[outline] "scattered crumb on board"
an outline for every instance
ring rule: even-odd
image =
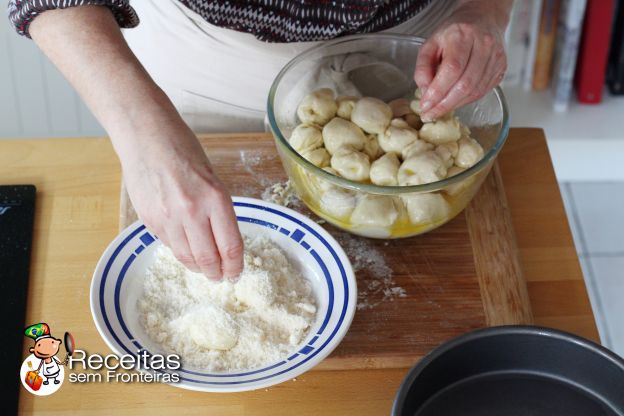
[[[262,173],[261,169],[255,169],[262,166],[266,162],[263,158],[261,152],[255,151],[239,150],[240,157],[241,163],[244,169],[249,173],[255,177],[261,185],[265,187],[270,185],[274,182],[264,174]]]
[[[383,302],[389,301],[392,302],[396,298],[402,298],[407,296],[405,289],[397,285],[393,278],[393,271],[387,264],[383,254],[377,249],[370,242],[363,238],[351,235],[343,232],[337,239],[350,259],[352,263],[355,273],[362,270],[368,270],[368,275],[366,279],[362,278],[358,279],[358,298],[357,309],[361,310],[374,308]]]
[[[373,309],[383,302],[392,301],[396,298],[403,298],[407,296],[405,289],[397,285],[393,277],[393,271],[386,263],[383,253],[374,247],[370,242],[363,238],[343,232],[336,237],[352,263],[355,273],[362,270],[368,270],[368,275],[366,279],[358,278],[358,301],[357,310]],[[302,207],[302,202],[297,195],[290,180],[282,182],[274,182],[253,169],[263,164],[262,156],[257,152],[240,150],[241,161],[246,171],[258,177],[261,184],[266,187],[262,193],[261,198],[265,201],[296,209]],[[327,222],[322,219],[317,219],[316,223],[323,224]],[[383,246],[388,246],[390,242],[386,241]]]
[[[288,181],[274,183],[266,188],[263,192],[261,196],[264,201],[270,202],[287,207],[298,205],[300,201],[294,189],[291,180],[286,180]]]

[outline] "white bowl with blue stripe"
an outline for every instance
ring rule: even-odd
[[[212,392],[231,392],[252,390],[271,386],[293,378],[312,368],[330,354],[346,334],[354,316],[357,296],[357,286],[352,266],[341,247],[329,233],[309,218],[290,209],[274,204],[252,198],[234,197],[234,206],[241,232],[247,236],[264,235],[283,249],[291,259],[295,260],[306,278],[310,281],[316,297],[318,310],[316,320],[303,343],[280,361],[268,364],[262,368],[243,370],[230,373],[212,373],[192,368],[183,367],[177,371],[181,381],[172,385],[193,390]],[[145,273],[155,260],[155,254],[160,242],[141,222],[135,222],[121,233],[107,248],[98,263],[92,280],[90,296],[91,310],[97,329],[109,347],[118,354],[136,354],[143,349],[153,354],[161,352],[140,325],[137,301],[142,293]]]

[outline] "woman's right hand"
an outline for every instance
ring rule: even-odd
[[[184,122],[164,92],[156,85],[128,47],[109,8],[102,6],[81,6],[47,11],[40,14],[30,23],[30,33],[34,40],[77,90],[108,133],[122,164],[126,186],[137,213],[151,231],[172,249],[177,258],[192,270],[203,272],[208,278],[237,277],[243,269],[243,245],[229,193],[215,175],[196,137]]]
[[[132,134],[148,135],[141,138],[125,137],[126,141],[132,143],[149,143],[136,151],[126,151],[121,158],[125,183],[131,200],[140,219],[171,249],[178,260],[191,270],[201,272],[211,279],[234,278],[241,273],[243,265],[243,244],[229,193],[212,170],[210,164],[193,132],[181,121],[149,124],[150,128],[137,127]]]

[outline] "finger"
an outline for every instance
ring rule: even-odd
[[[203,218],[198,217],[196,220],[185,225],[185,231],[194,260],[203,274],[208,278],[214,280],[219,280],[222,278],[221,267],[221,259],[214,238],[210,219],[206,216]]]
[[[448,113],[457,107],[464,101],[471,101],[477,98],[479,91],[479,86],[482,82],[483,78],[489,58],[489,52],[482,47],[474,47],[463,73],[449,90],[445,97],[440,100],[438,104],[422,114],[423,120],[431,120],[436,119]]]
[[[211,216],[211,223],[214,236],[222,262],[222,268],[223,276],[227,278],[234,278],[239,276],[243,268],[243,243],[238,224],[231,200],[229,196],[225,195],[220,201],[215,204]]]
[[[494,53],[490,55],[481,83],[477,88],[477,99],[484,96],[500,83],[503,79],[506,68],[506,58],[503,50],[499,53]],[[460,107],[475,100],[465,99],[457,106]]]
[[[486,75],[488,82],[488,90],[489,90],[497,86],[503,81],[504,77],[507,67],[507,62],[504,54],[499,57],[492,63],[490,68],[486,71]]]
[[[438,65],[439,57],[439,51],[438,46],[435,40],[428,40],[422,47],[419,52],[417,57],[414,78],[416,83],[421,90],[425,91],[433,79]]]
[[[421,99],[421,108],[424,113],[437,106],[442,99],[447,95],[449,91],[456,83],[465,71],[466,65],[468,64],[473,48],[473,42],[471,38],[458,34],[451,34],[447,44],[443,46],[442,59],[435,76],[433,80],[427,88]]]
[[[192,271],[199,273],[200,269],[196,263],[188,242],[184,229],[179,225],[168,227],[165,230],[165,240],[166,244],[172,251],[175,257],[186,267]]]
[[[454,107],[457,108],[470,103],[477,100],[487,93],[492,87],[489,87],[491,79],[490,80],[491,74],[488,72],[492,71],[493,62],[492,64],[493,58],[491,55],[488,60],[480,80],[477,83],[474,87],[472,93],[466,94],[464,98]]]

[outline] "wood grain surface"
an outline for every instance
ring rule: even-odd
[[[52,139],[48,140],[0,140],[0,184],[32,183],[38,187],[34,242],[26,321],[31,323],[44,321],[50,324],[53,333],[73,332],[78,347],[92,353],[109,354],[110,350],[101,339],[91,317],[88,298],[91,276],[99,257],[118,232],[120,167],[109,141],[105,139]],[[66,383],[58,392],[48,398],[39,398],[23,392],[20,396],[20,415],[178,415],[191,414],[238,415],[388,415],[395,394],[407,369],[367,369],[362,370],[310,371],[293,381],[255,392],[219,395],[188,391],[157,384],[85,383]],[[499,156],[499,163],[519,252],[520,264],[526,281],[535,323],[560,329],[597,341],[598,336],[578,260],[542,130],[535,129],[512,129],[507,143]],[[24,357],[32,343],[25,338]]]
[[[515,234],[498,164],[496,163],[488,177],[465,211],[474,257],[475,269],[479,282],[487,326],[533,323],[533,319],[526,285],[521,269]]]
[[[500,175],[496,167],[486,179],[482,188],[466,210],[449,223],[424,235],[404,239],[380,240],[357,237],[328,224],[323,225],[340,243],[355,266],[359,297],[358,309],[348,333],[334,352],[314,369],[399,368],[408,366],[445,340],[484,326],[533,323],[526,286],[520,269],[515,239]],[[260,198],[267,188],[286,179],[271,134],[238,134],[201,136],[201,141],[214,169],[234,195]],[[126,192],[122,189],[120,204],[120,228],[125,228],[137,218]],[[405,297],[387,296],[383,279],[393,279],[392,287],[405,289]],[[299,201],[293,208],[316,220],[320,219]],[[378,257],[378,264],[367,261]]]

